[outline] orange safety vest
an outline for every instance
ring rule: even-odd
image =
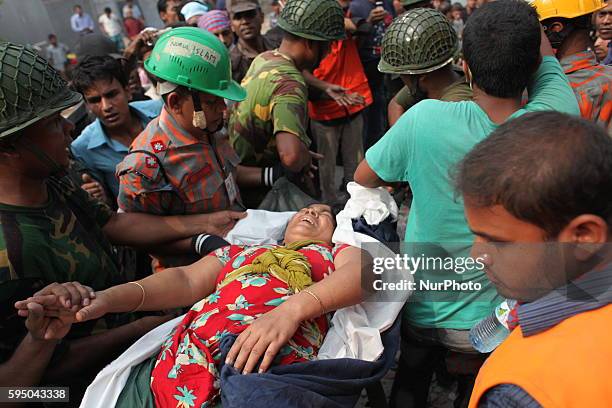
[[[519,325],[487,360],[480,370],[471,396],[469,407],[476,408],[480,399],[487,390],[501,384],[513,384],[522,388],[544,407],[612,407],[612,303],[601,308],[585,312],[567,319],[549,330],[524,338]]]

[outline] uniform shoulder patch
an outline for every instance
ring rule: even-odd
[[[155,139],[150,142],[151,147],[155,153],[158,153],[166,151],[168,147],[164,141],[160,139]]]

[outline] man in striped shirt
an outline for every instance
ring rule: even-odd
[[[542,24],[545,28],[548,37],[577,98],[582,118],[598,123],[612,135],[610,124],[612,116],[612,67],[598,63],[594,50],[594,45],[590,35],[592,27],[592,15],[606,6],[603,0],[592,1],[579,4],[571,1],[557,0],[551,4],[549,1],[538,0],[533,3],[538,11]]]

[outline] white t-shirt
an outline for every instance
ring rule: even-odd
[[[120,19],[116,15],[111,14],[110,19],[106,14],[102,14],[99,18],[98,22],[103,26],[106,33],[109,37],[112,37],[122,33],[122,24]]]

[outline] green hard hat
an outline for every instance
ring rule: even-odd
[[[70,90],[66,82],[54,68],[31,47],[9,42],[0,42],[0,138],[8,137],[36,122],[76,104],[82,100],[82,96]]]
[[[408,11],[393,21],[386,31],[382,41],[382,47],[381,60],[378,66],[379,72],[395,74],[422,74],[434,71],[452,62],[459,51],[459,44],[458,37],[451,24],[442,13],[433,9],[425,8],[417,8]]]
[[[168,31],[158,39],[150,56],[145,62],[144,66],[148,72],[165,81],[234,101],[243,101],[246,97],[246,91],[236,82],[232,78],[230,58],[227,49],[223,43],[213,35],[203,30],[193,27],[180,27]]]
[[[288,0],[277,21],[278,26],[285,31],[302,38],[319,41],[330,41],[339,40],[345,38],[344,17],[342,9],[336,0]]]

